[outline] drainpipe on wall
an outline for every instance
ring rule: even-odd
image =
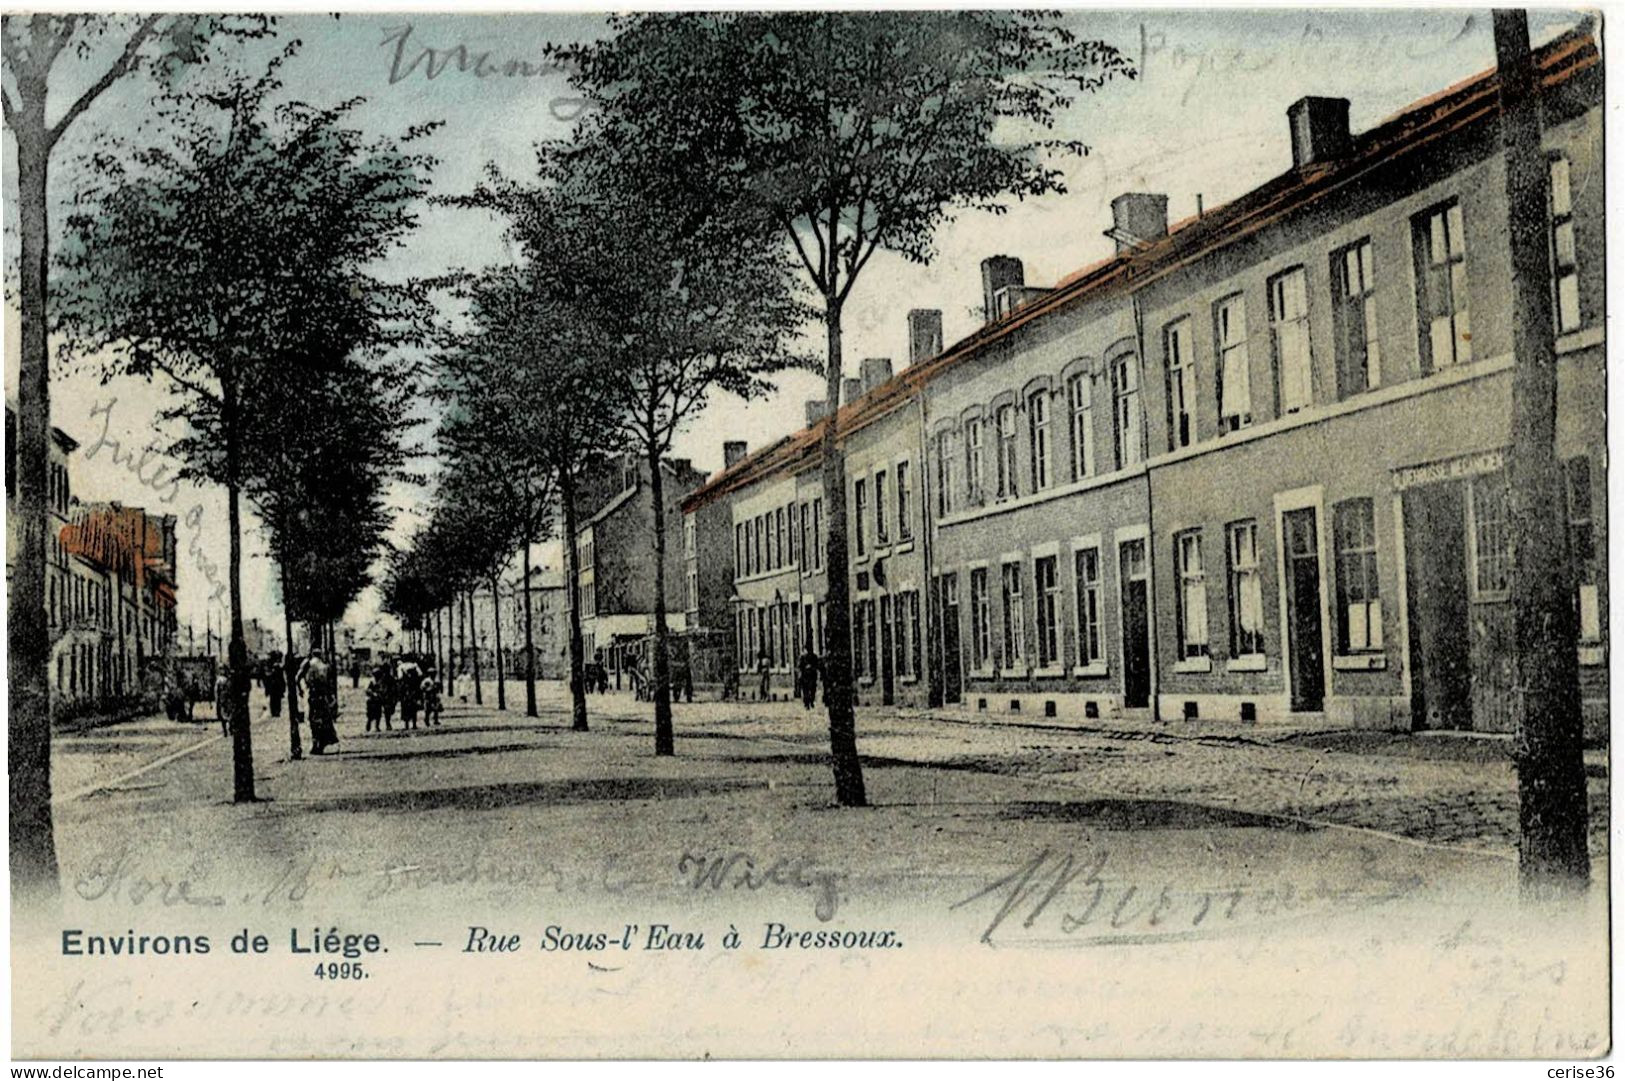
[[[945,661],[942,645],[936,633],[936,616],[940,585],[934,573],[934,541],[935,519],[932,485],[934,476],[929,457],[928,411],[925,400],[925,385],[923,380],[915,394],[919,417],[921,518],[922,582],[921,589],[924,595],[922,607],[922,639],[928,651],[926,668],[928,708],[941,708],[944,704],[944,683],[942,672]]]
[[[1160,664],[1157,580],[1155,568],[1155,536],[1151,470],[1148,451],[1149,429],[1144,413],[1145,389],[1148,385],[1145,360],[1143,315],[1136,292],[1131,288],[1129,294],[1134,324],[1138,364],[1140,368],[1142,423],[1142,461],[1145,465],[1147,538],[1146,542],[1150,686],[1149,701],[1153,720],[1160,721]],[[1121,558],[1117,556],[1118,574],[1121,579]]]

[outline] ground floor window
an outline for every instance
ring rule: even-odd
[[[1258,558],[1256,521],[1248,520],[1230,524],[1226,529],[1229,590],[1230,649],[1233,657],[1261,655],[1264,651],[1263,638],[1263,607]]]
[[[1058,559],[1052,555],[1034,559],[1038,663],[1040,668],[1050,668],[1059,663],[1059,589],[1056,565]]]
[[[1177,612],[1178,628],[1178,651],[1181,659],[1203,657],[1208,654],[1208,636],[1205,581],[1200,530],[1189,530],[1175,535],[1174,552],[1179,585]]]
[[[1002,565],[1003,634],[1002,638],[1004,666],[1008,668],[1017,668],[1024,660],[1024,611],[1021,566],[1020,562],[1009,562]]]
[[[1509,595],[1513,564],[1511,536],[1510,496],[1506,476],[1501,472],[1473,478],[1469,491],[1471,562],[1474,599],[1478,601],[1505,601]]]
[[[1100,597],[1100,561],[1098,547],[1076,550],[1075,555],[1078,662],[1082,667],[1100,663],[1104,660],[1102,641]]]
[[[1338,652],[1346,654],[1381,650],[1383,646],[1382,611],[1377,574],[1375,532],[1372,500],[1361,498],[1339,502],[1334,509],[1334,534],[1338,591]]]
[[[975,568],[970,573],[970,604],[972,653],[974,665],[978,670],[989,667],[991,650],[988,576],[986,568]]]

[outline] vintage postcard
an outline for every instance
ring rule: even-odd
[[[1605,311],[1605,19],[1592,10],[1272,9],[189,14],[8,14],[3,21],[8,756],[13,1054],[18,1060],[748,1058],[1522,1059],[1571,1064],[1609,1055],[1610,600]]]

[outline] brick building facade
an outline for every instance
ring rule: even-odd
[[[1226,205],[1170,225],[1164,196],[1130,192],[1112,202],[1116,254],[1046,290],[1026,285],[1016,261],[998,256],[982,264],[986,326],[949,349],[918,356],[900,375],[863,386],[836,419],[845,450],[859,700],[961,704],[967,709],[1087,717],[1119,713],[1248,721],[1286,718],[1337,727],[1510,729],[1511,539],[1505,467],[1511,420],[1511,266],[1494,73],[1486,71],[1360,134],[1349,131],[1347,101],[1307,97],[1287,109],[1293,168]],[[1558,452],[1567,470],[1583,697],[1590,732],[1606,725],[1606,570],[1602,71],[1595,42],[1582,30],[1537,49],[1552,195],[1549,222],[1559,375]],[[779,550],[778,517],[818,503],[817,423],[726,469],[684,504],[692,513],[722,502],[732,508],[741,668],[780,638],[778,605],[817,606],[820,548]],[[892,512],[906,484],[907,530]]]

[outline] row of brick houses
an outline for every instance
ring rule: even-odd
[[[935,312],[909,314],[910,363],[893,376],[886,361],[866,361],[834,419],[845,454],[859,701],[1085,717],[1122,713],[1244,721],[1289,718],[1338,726],[1509,729],[1511,553],[1506,472],[1512,384],[1511,265],[1494,72],[1429,97],[1363,134],[1349,131],[1347,101],[1306,97],[1287,110],[1294,167],[1228,204],[1170,226],[1165,196],[1129,192],[1111,203],[1117,254],[1044,290],[1026,285],[1018,260],[997,256],[982,264],[986,326],[943,351]],[[1588,730],[1606,724],[1603,73],[1594,39],[1578,30],[1537,49],[1551,183],[1550,230],[1559,371],[1558,451],[1567,471]],[[729,464],[684,501],[699,574],[725,564],[733,578],[690,591],[690,624],[730,629],[740,670],[771,667],[770,694],[785,695],[803,642],[822,642],[824,499],[818,465],[823,403],[809,403],[808,428]]]
[[[114,503],[83,503],[73,493],[71,459],[79,444],[62,430],[53,427],[47,479],[47,498],[50,516],[46,548],[46,618],[52,644],[51,679],[55,702],[69,710],[102,705],[157,687],[142,676],[151,663],[173,655],[176,643],[176,518]],[[8,581],[19,544],[13,502],[15,498],[16,414],[8,403],[6,417],[8,529],[7,563]]]

